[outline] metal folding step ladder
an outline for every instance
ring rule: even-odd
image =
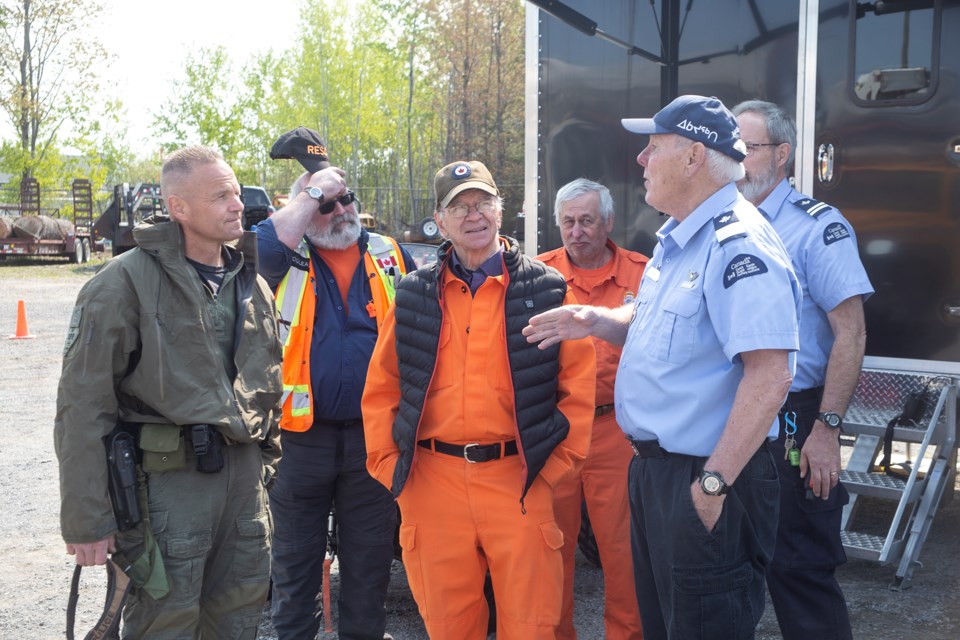
[[[844,440],[855,437],[849,461],[839,476],[850,494],[850,502],[844,509],[840,535],[848,557],[870,560],[885,564],[899,563],[892,589],[908,589],[915,568],[920,566],[919,555],[943,496],[953,491],[957,457],[957,378],[935,374],[864,368],[844,422]],[[906,479],[873,470],[882,447],[888,422],[901,412],[909,395],[915,392],[925,392],[925,404],[922,418],[914,423],[895,427],[892,442],[919,444]],[[896,501],[896,509],[885,536],[853,531],[858,509],[863,503],[861,496]]]

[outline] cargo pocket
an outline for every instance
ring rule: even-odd
[[[170,599],[183,605],[199,601],[205,563],[212,546],[212,535],[210,530],[199,530],[184,533],[158,534],[158,543],[165,549],[164,562],[170,586]]]
[[[429,617],[430,613],[426,606],[427,602],[423,585],[423,575],[420,558],[420,554],[417,548],[417,530],[415,524],[401,522],[399,530],[399,543],[402,550],[402,559],[408,583],[415,600],[419,605],[420,615],[425,618]]]
[[[563,533],[554,521],[540,523],[540,534],[542,539],[540,565],[538,573],[542,578],[537,592],[538,596],[537,625],[559,625],[562,602],[563,564],[561,552],[564,540]]]
[[[235,575],[238,582],[249,583],[265,582],[269,579],[270,563],[270,522],[268,513],[264,512],[251,516],[238,518],[236,522],[237,534],[236,554],[233,563]]]
[[[177,470],[185,468],[186,464],[185,445],[181,428],[177,425],[145,423],[141,426],[139,445],[143,453],[143,470],[148,473],[152,473]]]
[[[730,565],[679,567],[673,568],[674,594],[673,620],[671,626],[672,634],[679,638],[695,638],[725,640],[753,638],[757,620],[750,597],[749,589],[753,581],[754,571],[747,561]]]

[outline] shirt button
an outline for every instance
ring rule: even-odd
[[[336,281],[332,278],[331,278],[327,281],[331,284],[332,284]]]
[[[338,305],[337,308],[337,310],[342,310],[343,308],[342,306]]]
[[[462,293],[466,293],[467,292],[467,288],[465,286],[461,286],[461,291]]]

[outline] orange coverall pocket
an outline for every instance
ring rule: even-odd
[[[554,521],[540,523],[540,531],[542,539],[539,577],[538,584],[542,585],[536,589],[540,599],[538,610],[539,614],[538,625],[559,625],[562,601],[563,567],[561,552],[564,538],[561,530]]]
[[[428,613],[425,606],[426,600],[424,599],[423,578],[419,551],[416,547],[417,529],[415,524],[401,522],[399,532],[399,541],[402,551],[402,558],[409,586],[416,602],[420,603],[420,615],[426,617]]]

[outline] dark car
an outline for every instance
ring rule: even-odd
[[[252,229],[255,225],[269,217],[275,210],[265,189],[261,187],[249,186],[241,186],[241,198],[244,204],[243,219],[243,227],[248,230]]]
[[[429,244],[417,243],[401,243],[401,246],[409,253],[416,263],[417,267],[433,264],[437,262],[437,252],[438,246]]]

